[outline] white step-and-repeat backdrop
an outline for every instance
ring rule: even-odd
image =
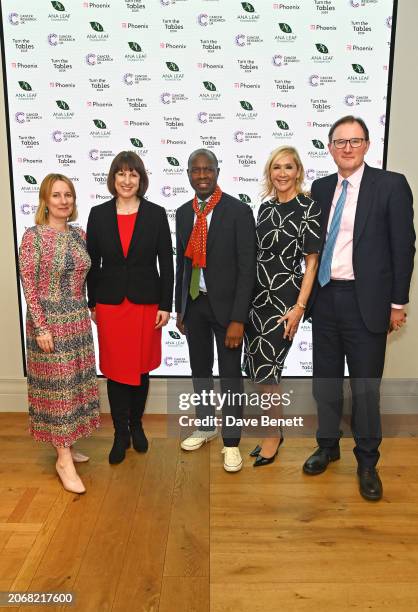
[[[327,131],[335,119],[345,114],[361,115],[370,127],[371,144],[367,162],[375,166],[382,166],[393,4],[393,0],[288,0],[284,2],[221,0],[76,0],[53,1],[5,0],[1,2],[17,239],[33,221],[39,185],[46,173],[57,171],[71,177],[76,186],[80,216],[78,222],[85,227],[90,207],[110,198],[106,188],[107,171],[114,154],[130,148],[142,156],[151,179],[147,197],[165,207],[174,236],[175,209],[193,196],[185,172],[189,153],[200,146],[213,150],[221,162],[220,184],[223,190],[250,204],[256,215],[263,166],[272,148],[288,143],[297,147],[306,168],[307,185],[334,170],[327,149]],[[190,373],[186,340],[177,333],[174,318],[163,332],[163,363],[155,375],[186,375]],[[295,376],[311,375],[311,336],[309,323],[300,328],[288,358],[285,374]]]

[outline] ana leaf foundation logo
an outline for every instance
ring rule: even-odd
[[[206,89],[210,91],[216,91],[216,87],[212,82],[208,81],[204,81],[203,84]]]
[[[106,129],[106,125],[105,122],[99,119],[93,119],[93,122],[95,126],[99,129]]]
[[[128,42],[128,44],[131,50],[138,53],[142,51],[142,50],[141,46],[137,43],[132,41],[130,42]]]
[[[363,67],[359,64],[352,64],[352,67],[353,71],[359,74],[364,74],[365,72]]]
[[[244,10],[245,11],[249,13],[254,13],[255,11],[254,6],[248,2],[242,2],[241,5]]]
[[[280,23],[278,24],[281,31],[287,34],[291,34],[292,33],[292,29],[291,28],[288,24],[284,23]]]
[[[29,175],[24,175],[24,178],[26,182],[32,185],[36,185],[37,183],[36,179],[33,176]]]
[[[317,149],[322,150],[326,149],[325,148],[324,144],[319,140],[317,139],[313,139],[312,142],[313,146]]]
[[[166,65],[169,70],[173,72],[179,72],[179,68],[177,64],[171,61],[167,62],[166,61]]]
[[[240,104],[243,109],[248,111],[252,111],[253,110],[253,106],[247,101],[243,101],[245,100],[241,101],[240,100]]]
[[[32,91],[32,87],[31,86],[28,82],[24,81],[18,81],[18,83],[21,89],[25,91]]]
[[[277,120],[276,123],[279,129],[284,130],[289,130],[289,126],[285,121],[281,120]]]
[[[65,8],[63,4],[60,2],[54,0],[50,2],[52,3],[51,4],[56,11],[65,12]]]
[[[251,203],[251,198],[246,194],[238,194],[238,196],[241,201],[242,202],[247,204]]]
[[[165,158],[167,159],[167,160],[170,165],[178,167],[179,165],[179,161],[174,157],[170,156]]]
[[[325,44],[319,43],[317,43],[315,44],[317,51],[323,54],[327,54],[329,53],[328,49]]]
[[[56,100],[56,103],[58,107],[62,110],[68,111],[70,107],[69,106],[65,101],[61,100]]]
[[[130,141],[132,145],[138,148],[142,148],[143,146],[143,144],[140,139],[136,138],[130,138]]]
[[[103,26],[98,22],[97,21],[93,21],[89,23],[91,24],[90,25],[93,30],[97,32],[104,32]]]

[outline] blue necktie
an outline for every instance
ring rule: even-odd
[[[346,179],[342,181],[342,191],[337,202],[324,248],[318,275],[319,284],[323,287],[330,281],[331,275],[331,266],[333,254],[337,237],[339,232],[341,221],[343,211],[347,195],[348,182]]]

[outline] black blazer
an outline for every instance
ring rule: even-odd
[[[409,290],[412,273],[415,250],[415,235],[413,223],[413,199],[411,190],[406,179],[402,174],[373,168],[366,164],[360,187],[355,218],[353,242],[353,267],[355,279],[355,289],[362,317],[367,328],[374,333],[386,332],[388,328],[392,303],[403,305],[409,301]],[[337,174],[333,174],[313,182],[311,190],[312,198],[318,202],[322,210],[321,223],[322,229],[320,258],[325,241],[330,210],[337,182]],[[306,317],[310,315],[319,286],[317,283],[310,297]]]
[[[220,201],[213,210],[207,237],[207,265],[203,272],[210,304],[217,320],[221,325],[226,326],[232,321],[246,323],[255,282],[256,264],[256,238],[254,217],[249,206],[227,194],[223,193]],[[190,258],[184,256],[194,222],[194,213],[191,200],[178,209],[176,215],[176,283],[175,298],[176,312],[184,317],[189,296],[189,290],[192,266]]]
[[[173,264],[173,253],[170,230],[164,208],[142,198],[140,204],[136,221],[127,257],[124,257],[117,224],[116,198],[109,201],[92,208],[89,215],[87,226],[87,247],[92,263],[90,271],[87,277],[88,303],[89,307],[95,306],[96,302],[107,304],[120,304],[126,296],[133,303],[142,304],[159,303],[159,309],[171,312],[174,279]],[[159,266],[159,273],[157,267],[157,259]]]

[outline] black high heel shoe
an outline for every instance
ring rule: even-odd
[[[249,453],[249,456],[253,457],[257,457],[261,451],[261,447],[262,446],[258,445]]]
[[[249,454],[256,457],[253,467],[257,467],[266,465],[270,464],[274,462],[277,455],[280,447],[284,441],[283,435],[281,435],[279,442],[279,443],[275,452],[272,456],[268,458],[264,457],[260,454],[261,448],[259,445]],[[259,449],[256,455],[251,454],[253,453],[258,449]]]

